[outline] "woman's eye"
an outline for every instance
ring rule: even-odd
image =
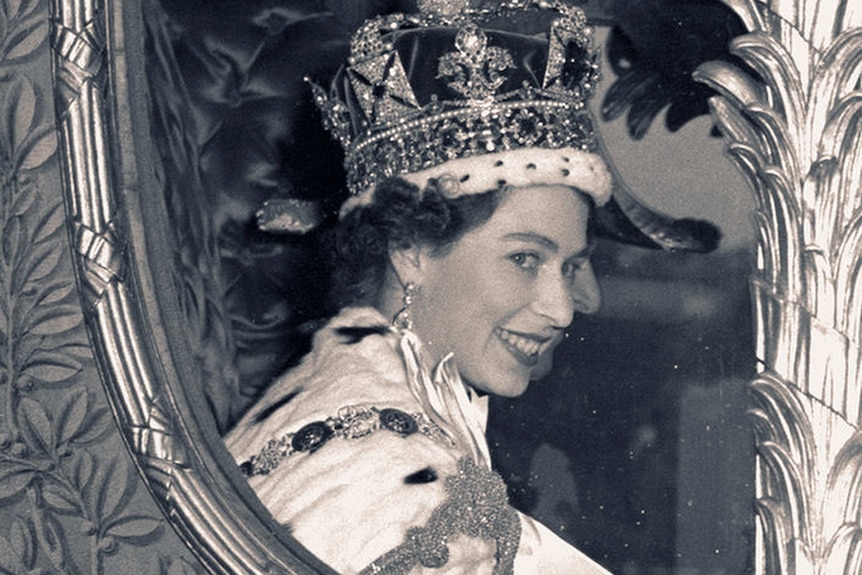
[[[527,270],[533,270],[537,268],[540,262],[539,257],[535,254],[524,252],[521,252],[510,255],[510,260],[520,267]]]

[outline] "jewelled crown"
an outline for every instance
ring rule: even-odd
[[[464,6],[465,1],[441,0],[420,2],[420,13],[382,16],[365,23],[352,38],[350,59],[334,79],[330,92],[313,83],[314,98],[324,117],[324,124],[344,148],[348,190],[358,196],[383,178],[426,170],[447,161],[526,148],[554,149],[569,148],[596,153],[598,144],[586,104],[599,77],[598,59],[583,10],[559,0],[511,1],[483,9]]]

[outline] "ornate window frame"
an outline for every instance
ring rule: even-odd
[[[151,493],[174,528],[206,567],[215,573],[332,573],[329,569],[278,528],[236,468],[220,440],[212,417],[199,415],[206,404],[200,372],[194,369],[195,343],[186,337],[183,285],[190,273],[178,263],[184,254],[206,261],[207,253],[178,254],[166,207],[164,168],[151,135],[154,129],[145,64],[145,3],[117,0],[55,0],[52,6],[53,67],[63,177],[77,277],[91,339],[112,408],[126,444]]]
[[[862,229],[858,191],[862,61],[862,14],[846,0],[813,3],[728,0],[752,32],[734,42],[733,51],[761,76],[755,80],[729,65],[703,65],[697,76],[721,92],[713,101],[713,114],[724,132],[729,150],[755,189],[759,236],[757,272],[752,282],[756,313],[757,353],[764,371],[751,387],[756,404],[751,411],[758,437],[758,573],[785,573],[857,565],[859,544],[860,404],[858,262],[862,261]],[[199,408],[205,405],[203,372],[193,362],[197,340],[188,337],[188,305],[206,305],[206,289],[198,300],[189,300],[182,281],[202,279],[180,263],[187,254],[204,267],[212,263],[207,252],[190,253],[176,243],[167,206],[165,168],[150,134],[164,126],[155,125],[148,96],[145,50],[147,3],[117,0],[53,0],[52,19],[55,94],[64,183],[77,276],[91,338],[112,406],[128,447],[151,492],[174,527],[207,567],[217,573],[324,573],[330,571],[276,526],[230,461],[213,423]]]

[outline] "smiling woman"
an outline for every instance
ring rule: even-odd
[[[549,353],[576,312],[596,311],[600,297],[588,259],[588,224],[594,199],[567,186],[555,185],[514,188],[445,200],[435,183],[428,186],[417,203],[418,187],[391,181],[379,185],[374,199],[345,220],[372,221],[387,262],[372,298],[377,308],[347,306],[315,336],[310,355],[276,382],[226,438],[227,445],[241,463],[260,499],[300,542],[340,572],[398,573],[404,566],[445,567],[450,572],[540,572],[604,572],[544,528],[509,508],[501,479],[489,471],[490,457],[484,434],[488,393],[512,397],[523,393],[542,354]],[[414,216],[428,217],[431,204],[450,207],[449,217],[436,217],[434,240],[425,239],[408,217],[382,227],[380,213],[406,209],[406,202],[414,204]],[[354,524],[350,537],[333,540],[324,526]],[[356,237],[349,233],[339,238],[350,257],[356,257]],[[407,231],[419,236],[411,243],[392,239]],[[368,223],[347,225],[362,230]]]
[[[532,369],[570,323],[575,311],[587,313],[598,308],[599,293],[588,259],[588,222],[592,200],[571,188],[559,185],[510,189],[484,196],[499,205],[487,221],[467,231],[445,250],[419,243],[393,248],[377,303],[385,318],[371,308],[347,308],[317,336],[311,356],[270,388],[262,400],[227,438],[228,446],[240,460],[247,458],[251,483],[262,500],[299,540],[341,573],[355,573],[370,564],[370,572],[395,573],[398,566],[446,567],[447,572],[511,571],[514,548],[520,549],[513,562],[517,572],[598,572],[602,571],[525,517],[523,528],[506,502],[504,485],[494,475],[461,466],[491,463],[483,435],[486,402],[476,394],[521,395],[529,382]],[[355,534],[337,541],[321,535],[320,527],[353,523]],[[453,514],[459,523],[449,531],[437,522]],[[412,286],[410,300],[402,304],[402,286]],[[391,329],[386,318],[400,318],[400,330]],[[488,502],[483,491],[491,486],[497,498]],[[278,441],[254,452],[271,437]],[[428,540],[414,545],[417,532]],[[328,442],[331,437],[354,440]],[[425,386],[434,372],[432,388]]]
[[[600,298],[598,286],[589,261],[588,224],[592,199],[566,186],[534,186],[504,191],[498,208],[487,223],[464,235],[444,256],[435,256],[415,245],[393,252],[389,285],[387,301],[379,302],[384,314],[393,317],[398,307],[392,288],[402,282],[416,285],[411,315],[424,341],[432,365],[454,350],[459,369],[472,388],[482,392],[509,397],[519,396],[525,391],[532,369],[560,338],[576,313],[592,313],[598,309]]]
[[[489,396],[518,397],[548,364],[553,351],[576,316],[596,312],[602,299],[589,259],[596,235],[654,247],[704,251],[716,247],[718,232],[700,221],[675,221],[651,212],[618,189],[599,149],[587,103],[599,73],[584,12],[562,2],[519,2],[477,10],[451,2],[424,2],[420,14],[392,14],[367,21],[353,36],[348,63],[337,73],[330,92],[313,87],[327,126],[343,145],[349,195],[330,224],[335,317],[315,332],[309,354],[275,381],[224,439],[261,501],[299,542],[340,573],[606,573],[597,563],[509,504],[503,480],[493,470],[485,432]],[[258,216],[264,230],[304,234],[317,224],[310,201],[284,198],[269,201]],[[345,524],[353,528],[338,539],[330,535]]]

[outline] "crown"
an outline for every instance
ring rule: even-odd
[[[374,199],[375,182],[397,175],[421,187],[432,177],[445,197],[484,192],[499,186],[567,185],[586,193],[596,203],[596,234],[622,242],[654,248],[708,252],[717,247],[721,232],[707,221],[673,218],[651,209],[632,195],[604,158],[587,104],[599,79],[598,54],[583,10],[562,0],[485,0],[485,6],[471,7],[468,0],[418,0],[419,14],[388,14],[368,21],[352,36],[349,59],[334,78],[329,91],[311,82],[315,102],[322,113],[325,126],[344,148],[347,186],[351,196],[341,206],[341,215]],[[316,227],[325,219],[318,201],[273,197],[256,213],[259,228],[274,233],[304,233]]]
[[[572,149],[591,154],[599,149],[587,103],[599,78],[598,56],[583,10],[559,0],[511,1],[485,8],[471,8],[456,0],[421,1],[419,14],[391,14],[367,21],[352,37],[348,62],[337,74],[329,91],[311,82],[314,99],[322,113],[325,126],[344,148],[348,190],[355,197],[372,188],[377,181],[392,176],[421,172],[450,161],[524,149]]]

